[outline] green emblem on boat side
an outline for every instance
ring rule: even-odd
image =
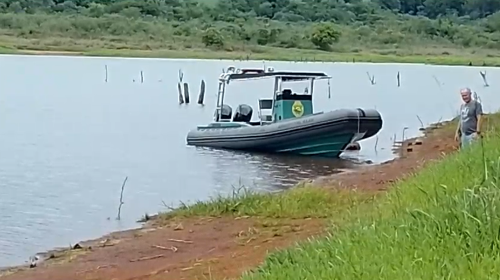
[[[297,100],[297,101],[294,102],[292,106],[292,112],[295,117],[301,117],[304,113],[304,108],[301,102]]]

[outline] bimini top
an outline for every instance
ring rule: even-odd
[[[283,71],[279,71],[275,72],[273,68],[269,67],[267,71],[263,69],[236,69],[230,65],[225,73],[221,74],[219,79],[220,81],[229,83],[229,81],[236,80],[256,79],[263,78],[276,77],[280,77],[284,81],[297,81],[311,79],[327,79],[331,78],[326,73],[320,72],[305,72]]]

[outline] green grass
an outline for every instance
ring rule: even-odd
[[[220,12],[177,22],[170,17],[154,17],[124,13],[105,14],[98,16],[89,8],[82,7],[79,13],[67,12],[41,13],[0,13],[0,53],[19,53],[38,54],[60,52],[71,55],[106,56],[170,58],[188,58],[254,60],[314,61],[337,62],[396,62],[459,65],[500,66],[499,33],[491,31],[478,22],[470,22],[465,25],[459,22],[442,24],[442,20],[432,20],[419,17],[403,16],[381,11],[377,16],[379,20],[365,19],[355,22],[348,20],[333,27],[340,35],[335,42],[330,45],[330,51],[320,51],[310,38],[317,27],[313,22],[289,22],[256,18],[216,20]],[[219,43],[203,40],[209,27],[215,32],[213,38]],[[442,35],[436,37],[436,32]]]
[[[161,49],[145,50],[123,49],[96,49],[88,47],[65,47],[35,46],[22,49],[10,46],[8,47],[0,47],[0,53],[16,54],[33,54],[33,51],[40,51],[36,54],[43,54],[44,51],[51,52],[74,52],[74,55],[115,57],[137,57],[160,58],[178,58],[211,59],[250,60],[289,61],[312,61],[335,62],[361,62],[384,63],[421,63],[441,65],[461,65],[500,66],[500,57],[457,52],[452,54],[437,54],[433,52],[429,54],[421,53],[416,53],[392,51],[387,51],[383,52],[378,50],[358,52],[327,52],[315,50],[288,49],[269,47],[256,47],[251,51],[246,52],[238,51],[216,51],[208,49],[183,49],[177,50]]]
[[[208,201],[200,201],[191,205],[183,205],[174,211],[160,214],[158,218],[167,220],[173,217],[214,216],[232,215],[237,216],[252,216],[270,218],[290,218],[294,219],[307,218],[330,218],[354,208],[372,201],[375,196],[373,193],[362,193],[352,190],[338,191],[334,191],[302,184],[302,185],[284,192],[272,193],[261,193],[253,192],[245,188],[241,188],[233,192],[233,196],[217,196]]]
[[[465,65],[500,66],[500,56],[495,52],[484,50],[471,50],[430,47],[426,48],[382,49],[356,49],[356,51],[343,50],[328,52],[311,49],[281,48],[265,46],[249,46],[244,50],[213,50],[199,46],[188,48],[178,45],[165,47],[164,44],[151,44],[148,50],[141,49],[145,47],[135,42],[119,43],[116,38],[90,39],[76,39],[60,37],[51,37],[32,39],[14,37],[7,35],[0,35],[0,54],[42,54],[46,53],[51,55],[58,52],[63,55],[119,57],[173,58],[212,59],[251,60],[286,61],[312,61],[335,62],[410,63],[422,63],[442,65]]]
[[[433,164],[407,180],[397,183],[386,196],[376,201],[373,209],[369,213],[365,210],[348,224],[334,230],[326,237],[303,243],[296,247],[271,254],[260,268],[243,276],[243,280],[336,279],[348,280],[354,279],[500,279],[500,115],[489,116],[489,131],[483,140],[483,145],[479,142],[468,150],[452,155],[437,163]]]
[[[311,61],[334,62],[361,62],[384,63],[421,63],[441,65],[467,65],[500,66],[500,57],[488,57],[484,56],[463,54],[459,55],[434,55],[412,54],[385,54],[365,52],[366,53],[349,53],[327,52],[311,50],[290,49],[286,49],[267,47],[260,47],[257,52],[226,52],[206,50],[153,50],[149,51],[131,50],[102,50],[83,52],[84,55],[104,56],[139,57],[172,58],[216,59],[247,60],[288,61]]]

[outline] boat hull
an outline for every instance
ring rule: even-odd
[[[315,156],[338,157],[344,150],[347,145],[353,142],[368,138],[379,132],[382,127],[382,118],[376,110],[348,109],[342,109],[329,112],[310,115],[299,118],[286,120],[271,124],[254,126],[246,124],[229,128],[225,127],[204,127],[193,130],[188,133],[187,140],[187,145],[217,148],[264,152],[293,154]]]

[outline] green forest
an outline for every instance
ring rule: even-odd
[[[462,57],[478,60],[496,58],[500,48],[500,0],[267,0],[99,0],[0,0],[0,50],[30,50],[98,52],[111,54],[116,51],[136,51],[153,56],[208,56],[212,53],[250,58],[264,54],[270,57],[293,59],[311,59],[316,56],[325,59],[345,54],[344,58],[373,55],[404,57],[413,56],[446,57],[453,58]]]

